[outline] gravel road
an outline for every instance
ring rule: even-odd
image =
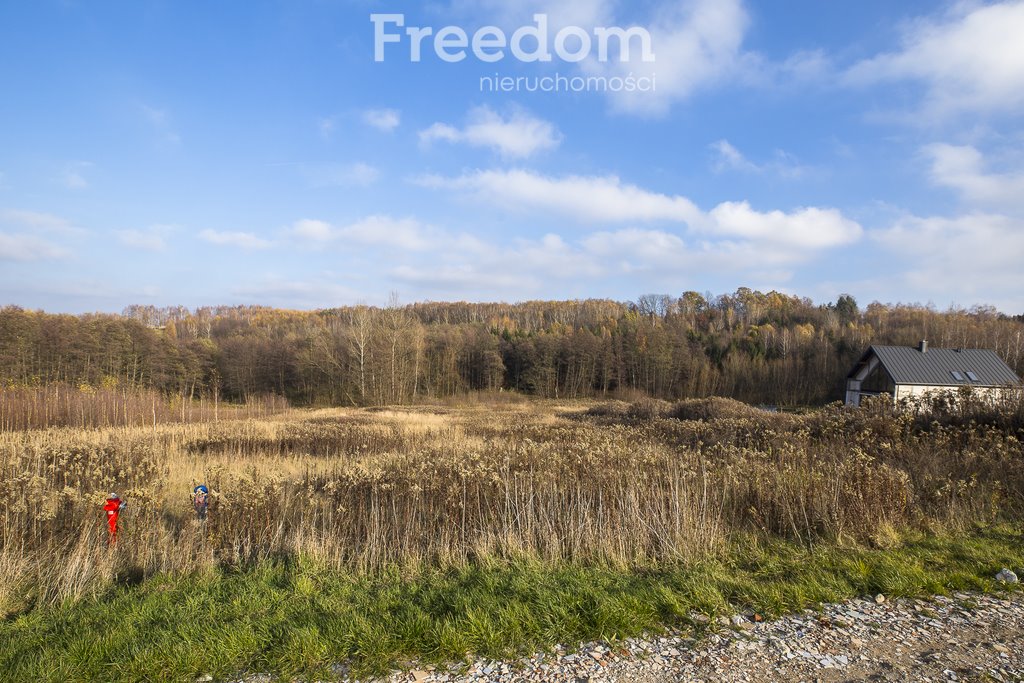
[[[949,597],[886,600],[881,596],[828,605],[768,622],[751,613],[713,620],[694,615],[704,633],[698,638],[680,631],[647,638],[633,638],[617,643],[587,643],[571,650],[559,646],[552,652],[505,662],[482,660],[439,668],[395,672],[387,678],[359,682],[344,678],[345,667],[337,666],[335,675],[349,683],[505,683],[539,681],[574,683],[736,683],[740,682],[839,683],[866,681],[987,681],[1024,683],[1024,593],[1017,590],[1000,595],[957,593]],[[276,679],[264,673],[242,677],[237,683],[272,683]],[[210,676],[197,681],[213,681]]]
[[[588,643],[571,652],[562,649],[513,662],[478,661],[458,669],[397,672],[386,681],[476,682],[547,681],[629,683],[776,681],[784,682],[909,681],[1024,681],[1024,594],[1015,592],[1002,596],[960,593],[928,600],[897,599],[891,600],[860,599],[770,621],[756,621],[759,617],[750,613],[707,623],[705,635],[697,640],[680,633],[643,639],[631,639],[616,644]]]

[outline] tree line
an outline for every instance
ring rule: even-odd
[[[929,306],[872,303],[862,310],[848,294],[818,306],[807,298],[743,288],[729,294],[644,295],[634,302],[591,300],[506,303],[421,303],[378,307],[362,305],[312,311],[296,311],[257,306],[187,308],[131,306],[121,314],[57,315],[10,306],[0,309],[0,383],[9,386],[38,386],[52,383],[153,389],[190,399],[214,396],[241,402],[265,394],[281,395],[298,405],[385,405],[448,397],[479,391],[513,391],[549,398],[646,395],[668,399],[727,396],[751,403],[783,405],[820,404],[843,397],[843,377],[869,344],[913,345],[926,338],[935,346],[993,348],[1019,375],[1024,369],[1024,317],[1003,315],[990,306],[939,311]]]

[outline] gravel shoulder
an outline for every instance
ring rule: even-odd
[[[562,649],[513,662],[478,661],[458,669],[396,672],[387,681],[483,682],[548,681],[626,683],[666,683],[678,681],[776,681],[795,682],[898,681],[1024,681],[1024,593],[1014,592],[1002,596],[959,593],[927,600],[898,599],[879,603],[872,599],[860,599],[770,621],[757,621],[752,613],[707,623],[705,635],[697,639],[682,633],[627,640],[616,644],[588,643],[571,653]]]

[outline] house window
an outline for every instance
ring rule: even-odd
[[[973,382],[978,382],[979,380],[978,376],[974,373],[970,371],[966,371],[966,374],[969,380]]]
[[[960,372],[956,371],[950,371],[952,376],[956,381],[961,382],[965,381],[963,376]]]

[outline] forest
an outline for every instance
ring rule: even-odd
[[[463,396],[468,393],[510,391],[546,398],[652,397],[673,400],[723,395],[749,403],[785,406],[818,405],[842,398],[843,377],[869,344],[913,345],[923,338],[938,346],[993,348],[1019,375],[1024,369],[1024,316],[1007,316],[988,306],[940,311],[931,306],[872,303],[862,309],[848,294],[827,305],[788,294],[741,289],[729,294],[644,295],[634,302],[604,300],[536,301],[517,303],[419,303],[378,307],[361,305],[312,311],[283,310],[258,306],[186,308],[131,305],[120,314],[51,314],[10,306],[0,309],[0,384],[11,389],[61,384],[79,388],[145,389],[188,400],[213,397],[238,403],[273,394],[299,406],[392,405]]]

